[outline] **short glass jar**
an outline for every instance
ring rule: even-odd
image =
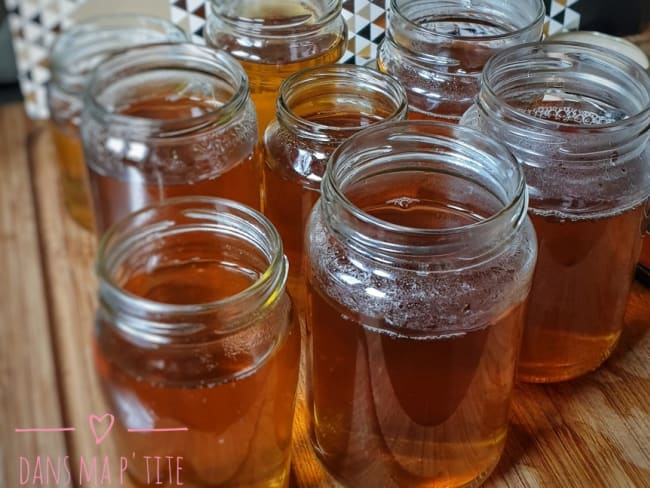
[[[342,0],[213,0],[209,3],[211,8],[206,27],[206,40],[209,45],[227,51],[241,63],[248,75],[250,82],[252,99],[256,107],[261,135],[270,120],[274,118],[276,102],[280,85],[288,76],[303,69],[336,62],[342,57],[347,44],[347,26],[341,14]]]
[[[320,193],[320,185],[329,156],[345,139],[371,125],[387,121],[406,119],[407,101],[405,90],[396,79],[377,71],[352,65],[329,65],[305,70],[291,76],[281,85],[276,117],[267,127],[264,138],[264,156],[262,204],[263,212],[274,224],[281,235],[290,264],[288,286],[293,299],[302,308],[305,290],[303,266],[303,244],[306,221]]]
[[[106,232],[100,244],[96,266],[99,282],[99,302],[95,331],[96,367],[114,422],[120,452],[138,454],[128,461],[128,473],[135,482],[153,486],[153,469],[144,457],[163,459],[165,474],[169,458],[173,460],[174,486],[252,488],[288,486],[292,427],[299,368],[300,333],[290,299],[285,290],[287,263],[279,236],[268,220],[253,209],[228,200],[192,197],[172,199],[132,214]]]
[[[479,86],[481,72],[488,59],[499,50],[513,45],[541,39],[545,14],[545,6],[543,0],[414,0],[391,0],[386,35],[378,51],[377,62],[380,70],[395,76],[405,85],[409,98],[409,118],[427,118],[456,122],[473,102]]]
[[[530,288],[536,256],[535,234],[526,213],[527,199],[522,170],[504,146],[470,129],[442,123],[409,121],[380,124],[351,137],[333,153],[322,182],[322,196],[312,212],[306,233],[308,294],[307,321],[310,338],[308,382],[311,402],[313,442],[317,454],[329,471],[347,486],[408,487],[431,486],[474,486],[487,477],[497,463],[503,449],[524,317],[524,304]]]
[[[100,234],[116,221],[136,210],[165,198],[194,195],[224,197],[259,209],[260,168],[261,152],[257,146],[257,127],[254,107],[250,100],[246,75],[235,59],[224,52],[191,44],[171,44],[135,48],[114,57],[100,65],[92,77],[85,99],[83,114],[82,135],[97,228]]]
[[[627,300],[648,219],[650,187],[650,75],[634,61],[604,48],[575,43],[552,42],[515,47],[498,54],[486,65],[476,107],[470,110],[463,121],[477,126],[481,131],[507,144],[524,169],[530,197],[530,213],[539,241],[539,257],[530,300],[518,371],[521,380],[536,382],[553,382],[573,378],[595,369],[610,355],[621,333]]]
[[[178,26],[164,19],[137,15],[110,15],[84,21],[61,33],[53,45],[49,57],[51,80],[48,86],[48,103],[52,124],[54,142],[58,153],[65,207],[74,220],[89,230],[92,226],[92,215],[79,130],[80,117],[84,93],[92,70],[104,60],[117,52],[141,45],[169,42],[187,42],[187,36]]]

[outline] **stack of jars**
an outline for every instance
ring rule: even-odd
[[[95,230],[101,238],[96,267],[100,284],[95,339],[96,363],[125,450],[184,457],[183,484],[195,487],[288,487],[292,430],[302,350],[313,448],[331,475],[350,487],[477,486],[494,470],[504,446],[514,379],[537,382],[563,381],[595,369],[608,357],[621,332],[624,308],[647,221],[650,186],[650,77],[640,66],[609,51],[572,43],[541,43],[544,14],[543,0],[391,0],[386,34],[374,68],[337,64],[346,46],[347,33],[340,0],[268,1],[212,0],[204,46],[188,43],[179,29],[159,19],[120,16],[87,22],[61,35],[52,52],[51,109],[56,122],[67,204],[73,216],[88,225],[85,198],[91,197]],[[129,463],[131,477],[145,484],[145,466]]]

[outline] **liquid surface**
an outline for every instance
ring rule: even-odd
[[[601,125],[614,123],[626,118],[626,114],[615,108],[593,99],[582,97],[569,96],[563,93],[553,91],[546,95],[543,100],[533,103],[513,103],[514,106],[537,118],[573,125]]]
[[[211,141],[212,146],[202,148],[200,139],[185,138],[173,143],[148,141],[148,148],[141,144],[132,144],[130,149],[123,153],[123,158],[119,165],[119,174],[98,169],[112,165],[100,162],[89,167],[89,180],[95,211],[96,228],[100,235],[112,224],[134,211],[161,200],[178,196],[211,196],[231,199],[259,209],[259,162],[262,156],[257,149],[241,160],[231,160],[228,153],[224,154],[222,148],[232,141],[224,141],[219,145]],[[210,112],[215,108],[211,103],[202,103],[194,98],[177,98],[162,97],[142,101],[124,108],[122,114],[158,120],[184,119]],[[115,141],[103,141],[108,145]]]
[[[518,372],[518,377],[525,381],[546,382],[566,380],[595,369],[607,358],[617,342],[623,326],[623,316],[641,244],[641,230],[643,219],[643,207],[639,207],[603,218],[574,220],[551,215],[541,216],[532,211],[531,216],[539,242],[538,260],[530,298]]]
[[[121,452],[155,456],[182,456],[182,485],[192,488],[220,487],[227,488],[285,488],[288,482],[292,423],[299,362],[300,340],[298,329],[293,323],[286,331],[288,301],[283,300],[269,317],[262,316],[254,327],[209,345],[196,345],[188,349],[159,348],[145,349],[125,340],[100,319],[96,347],[96,363],[104,390],[116,419],[115,429]],[[251,285],[256,276],[247,270],[217,262],[171,266],[147,274],[133,273],[124,288],[136,295],[166,302],[186,304],[208,301],[232,295]],[[128,473],[139,486],[154,486],[144,461],[130,460]],[[144,433],[128,432],[128,429],[154,429],[186,428],[187,431]]]

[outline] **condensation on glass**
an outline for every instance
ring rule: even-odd
[[[468,112],[466,119],[485,133],[506,142],[523,167],[530,195],[530,212],[539,240],[539,258],[531,295],[519,367],[519,377],[528,382],[551,382],[569,379],[595,369],[610,355],[622,331],[625,308],[648,219],[648,198],[650,191],[650,75],[636,63],[612,51],[580,44],[554,42],[516,47],[500,53],[486,65],[476,107]]]
[[[201,197],[174,198],[134,213],[107,232],[100,243],[96,268],[99,280],[99,301],[95,331],[95,364],[110,411],[115,417],[114,433],[119,451],[128,457],[128,474],[140,487],[167,480],[168,458],[174,460],[173,486],[240,488],[288,487],[292,428],[300,359],[300,333],[286,288],[287,265],[279,236],[268,220],[253,209],[231,201]],[[154,467],[156,456],[164,466]],[[176,464],[182,468],[177,478]]]
[[[471,2],[459,0],[391,0],[389,9],[386,36],[379,49],[377,60],[379,69],[399,78],[407,89],[410,105],[409,117],[415,119],[436,119],[456,123],[465,111],[473,102],[479,87],[480,74],[487,60],[498,51],[512,45],[541,40],[545,11],[544,2],[540,0],[475,0]]]
[[[275,104],[281,82],[294,73],[306,68],[334,63],[342,57],[347,43],[347,25],[341,14],[342,0],[212,0],[210,4],[211,10],[206,27],[206,40],[209,45],[225,50],[237,58],[246,71],[250,80],[252,98],[257,110],[261,134],[275,114]]]
[[[289,277],[289,290],[294,300],[302,307],[305,287],[302,267],[304,231],[309,214],[320,194],[320,185],[329,156],[347,138],[365,128],[378,123],[406,118],[407,108],[406,92],[398,81],[377,71],[351,65],[330,65],[304,70],[291,76],[281,86],[275,118],[265,131],[262,204],[263,210],[280,232],[290,264]]]
[[[90,82],[84,103],[82,133],[97,230],[100,234],[113,223],[130,213],[150,204],[170,197],[196,195],[229,198],[259,209],[260,164],[261,152],[257,146],[257,123],[245,73],[237,61],[225,52],[190,44],[176,44],[135,48],[112,58],[98,68]]]
[[[105,59],[119,51],[125,50],[135,46],[166,42],[182,42],[188,40],[183,31],[173,23],[159,18],[135,15],[110,15],[84,21],[61,33],[54,43],[49,56],[49,66],[51,73],[51,80],[48,86],[48,103],[51,116],[54,142],[58,153],[64,202],[67,210],[74,220],[90,230],[92,226],[92,213],[79,131],[79,125],[83,96],[92,70]]]
[[[313,209],[306,234],[307,271],[307,329],[310,333],[308,382],[314,449],[328,471],[347,486],[408,487],[433,486],[477,486],[496,465],[503,449],[524,317],[524,304],[531,285],[537,245],[527,211],[526,189],[521,169],[505,147],[475,131],[449,124],[410,121],[378,124],[348,139],[333,154],[322,182],[322,197]]]

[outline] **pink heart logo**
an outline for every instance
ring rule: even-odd
[[[90,415],[89,420],[90,429],[94,436],[97,445],[99,445],[106,437],[112,428],[114,423],[114,415],[107,413],[101,416],[102,417],[92,414]],[[102,425],[107,418],[108,420],[107,427],[103,427],[103,433],[98,434],[96,425],[100,427],[100,433],[102,428]]]

